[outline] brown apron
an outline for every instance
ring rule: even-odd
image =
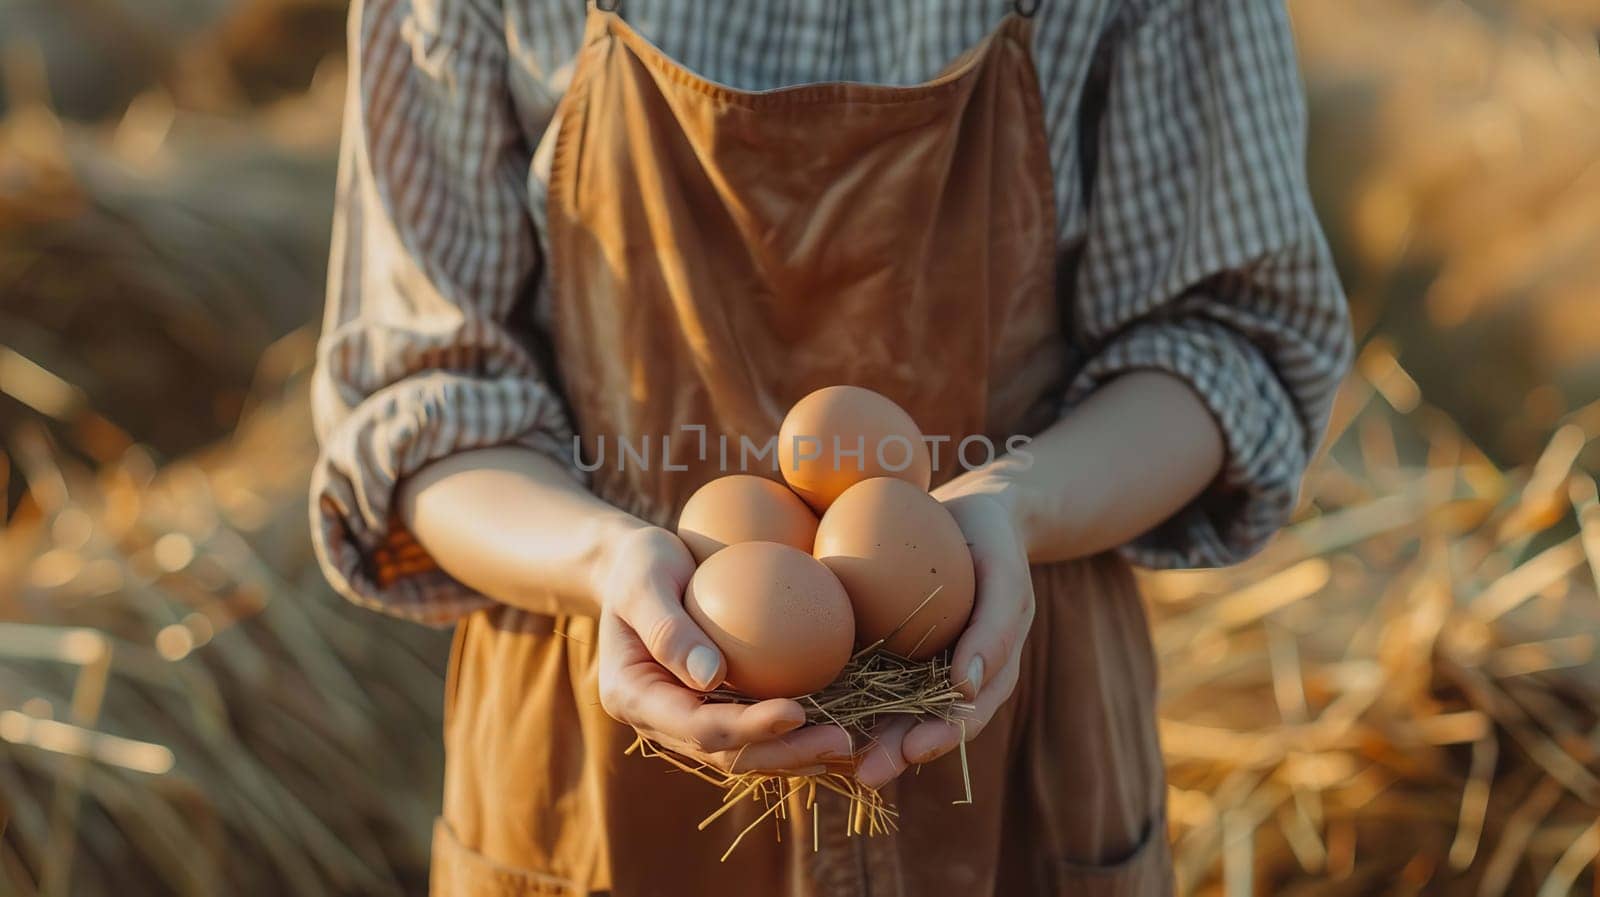
[[[961,438],[1036,432],[1056,415],[1066,356],[1053,284],[1055,235],[1050,177],[1028,20],[1014,15],[933,81],[908,88],[836,82],[749,93],[707,81],[676,64],[612,13],[592,9],[573,82],[560,107],[547,210],[555,351],[567,397],[601,497],[646,519],[668,526],[691,491],[723,470],[718,436],[761,446],[794,400],[820,386],[851,382],[881,391],[906,407],[926,433],[953,437],[939,447],[937,482],[952,475]],[[1127,566],[1111,556],[1034,569],[1038,608],[1017,692],[968,752],[975,803],[952,807],[964,790],[954,754],[905,775],[884,792],[900,809],[902,829],[895,837],[847,837],[843,804],[824,795],[818,827],[802,812],[752,833],[724,864],[717,858],[758,811],[753,803],[697,833],[695,825],[720,804],[720,792],[653,759],[623,755],[634,733],[605,716],[596,697],[595,621],[498,608],[467,618],[458,628],[447,695],[445,811],[436,831],[433,889],[437,895],[943,895],[1168,894],[1172,882],[1163,821],[1164,779],[1154,725],[1155,672],[1144,614]]]

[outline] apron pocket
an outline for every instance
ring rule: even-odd
[[[1059,859],[1056,865],[1057,893],[1063,897],[1170,897],[1174,892],[1174,881],[1164,818],[1157,817],[1146,829],[1137,846],[1125,858],[1109,864],[1093,864]]]
[[[429,897],[581,897],[588,893],[572,880],[501,864],[481,855],[462,844],[444,819],[436,819],[432,848]]]

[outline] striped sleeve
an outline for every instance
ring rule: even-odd
[[[313,410],[322,451],[313,473],[310,513],[317,556],[334,587],[355,602],[427,623],[444,624],[489,602],[439,570],[397,521],[393,498],[397,483],[429,462],[463,450],[522,443],[564,460],[569,431],[561,405],[529,350],[524,320],[539,259],[524,196],[530,153],[509,104],[506,42],[490,15],[470,2],[431,3],[409,0],[366,0],[353,4],[350,25],[352,67],[341,156],[327,306],[313,385]]]
[[[1199,567],[1232,564],[1255,552],[1286,520],[1294,507],[1299,481],[1326,427],[1331,401],[1351,355],[1346,302],[1308,196],[1304,165],[1306,120],[1286,12],[1277,0],[1156,0],[1116,40],[1099,134],[1086,241],[1073,296],[1073,316],[1089,358],[1069,388],[1069,406],[1118,374],[1137,369],[1165,370],[1190,384],[1219,423],[1228,453],[1223,472],[1199,499],[1124,550],[1138,563],[1154,567]]]

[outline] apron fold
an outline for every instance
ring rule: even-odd
[[[460,897],[581,897],[590,893],[571,880],[499,864],[465,847],[456,837],[446,821],[440,818],[435,824],[430,873],[430,893]]]
[[[1120,861],[1100,865],[1059,861],[1054,894],[1060,897],[1136,897],[1169,892],[1172,887],[1173,872],[1165,841],[1166,831],[1164,817],[1158,817],[1149,825],[1143,838],[1131,854]]]

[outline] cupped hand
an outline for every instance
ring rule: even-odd
[[[1034,617],[1035,601],[1026,548],[1006,504],[996,496],[980,491],[959,492],[955,487],[947,497],[937,493],[962,530],[972,553],[976,579],[976,594],[973,614],[952,655],[954,683],[972,705],[957,722],[894,720],[875,729],[873,745],[863,754],[856,773],[860,783],[879,788],[913,765],[930,762],[978,736],[1015,689],[1019,677],[1022,649]]]
[[[765,771],[804,774],[820,772],[825,765],[850,762],[850,738],[837,726],[805,726],[804,709],[795,700],[775,699],[749,704],[704,701],[704,693],[719,686],[727,672],[721,654],[685,611],[681,600],[696,563],[677,536],[659,527],[641,527],[619,538],[598,573],[597,591],[602,597],[598,644],[599,694],[605,712],[661,747],[725,772]]]

